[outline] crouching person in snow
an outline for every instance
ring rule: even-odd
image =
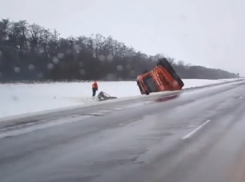
[[[98,91],[98,85],[96,81],[94,81],[94,83],[92,85],[92,96],[94,97],[96,94],[97,89]]]

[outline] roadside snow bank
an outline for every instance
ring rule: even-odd
[[[91,82],[73,82],[71,83],[55,83],[21,84],[0,84],[0,118],[30,113],[50,110],[62,108],[80,106],[88,103],[97,102],[91,98]],[[119,82],[98,82],[99,87],[99,91],[104,91],[110,95],[115,96],[119,98],[124,97],[134,96],[141,95],[135,81],[121,81]],[[223,80],[211,80],[189,79],[183,79],[185,84],[184,88],[196,87],[201,86],[220,83],[221,82],[227,81],[227,79]]]

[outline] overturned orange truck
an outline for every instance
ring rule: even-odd
[[[145,94],[148,95],[153,92],[169,91],[176,90],[180,90],[183,88],[184,84],[182,80],[181,79],[167,60],[168,59],[165,58],[158,60],[156,67],[152,70],[147,72],[145,72],[137,77],[137,84],[140,90],[141,94]]]

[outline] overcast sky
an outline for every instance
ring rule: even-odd
[[[0,18],[8,18],[15,21],[22,20],[26,20],[30,23],[36,23],[47,28],[56,29],[63,37],[84,35],[88,36],[94,33],[99,33],[105,36],[111,36],[127,45],[145,53],[153,55],[159,53],[173,57],[178,60],[182,60],[187,63],[225,69],[234,72],[239,72],[245,76],[245,0],[0,0]]]

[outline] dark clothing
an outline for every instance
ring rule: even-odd
[[[92,88],[92,96],[94,97],[96,94],[97,89],[96,88]]]
[[[98,91],[98,85],[96,81],[92,84],[92,96],[94,97],[96,94],[97,89]]]

